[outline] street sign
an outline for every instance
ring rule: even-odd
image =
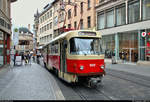
[[[19,40],[19,32],[18,28],[15,28],[13,31],[13,43],[15,46],[18,45],[19,41],[18,38]]]
[[[146,32],[142,32],[141,35],[142,37],[146,37]]]

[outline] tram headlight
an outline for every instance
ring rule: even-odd
[[[84,68],[84,66],[80,66],[80,70],[83,70]]]
[[[104,69],[105,69],[105,66],[103,65],[99,68]]]

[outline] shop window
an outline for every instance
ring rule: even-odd
[[[104,14],[103,12],[102,14],[98,15],[98,19],[97,17],[98,21],[97,19],[98,23],[97,21],[98,25],[98,29],[104,29],[105,25],[105,21]]]
[[[105,53],[105,58],[112,58],[113,52],[114,54],[115,44],[115,35],[106,35],[108,36],[103,36],[102,39],[102,48]]]
[[[4,64],[4,37],[3,32],[0,31],[0,66],[1,68]]]
[[[126,20],[126,14],[125,5],[122,5],[116,9],[116,25],[121,25],[125,24]]]
[[[130,23],[134,23],[139,21],[140,15],[140,4],[139,0],[135,2],[129,2],[129,7],[128,11],[129,15],[128,14],[129,22]]]
[[[106,25],[107,23],[107,27],[113,27],[114,25],[114,11],[112,10],[106,13],[106,23],[107,21]]]
[[[143,20],[145,20],[150,19],[150,0],[143,0]]]
[[[119,55],[120,59],[124,59],[123,53],[125,53],[125,60],[128,61],[133,62],[137,62],[138,60],[138,39],[137,41],[138,36],[138,32],[134,31],[136,32],[132,31],[134,32],[130,32],[120,33],[119,36]]]
[[[146,60],[149,61],[150,61],[150,30],[147,30],[146,43]]]

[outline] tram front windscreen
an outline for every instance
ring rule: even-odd
[[[70,54],[79,55],[96,55],[103,54],[101,44],[101,39],[97,38],[73,38],[71,39],[70,40]]]

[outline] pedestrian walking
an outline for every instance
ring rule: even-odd
[[[126,61],[126,52],[124,51],[123,50],[122,55],[123,63],[127,62]]]
[[[24,54],[22,52],[21,56],[22,60],[22,64],[24,60]]]
[[[31,66],[31,60],[32,54],[30,52],[28,55],[28,61]]]

